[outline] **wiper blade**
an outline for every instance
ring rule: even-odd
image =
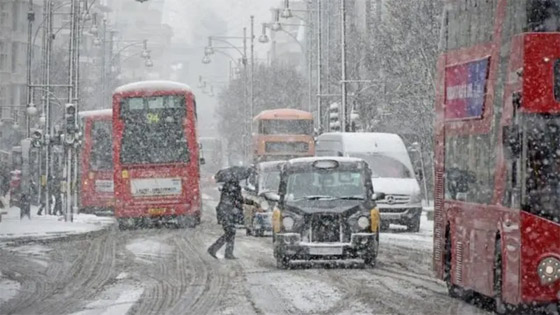
[[[347,200],[362,200],[366,199],[362,196],[342,196],[344,197],[339,197],[336,199]]]
[[[331,199],[335,199],[335,197],[322,195],[314,195],[310,196],[306,196],[300,199],[311,200],[316,200]]]

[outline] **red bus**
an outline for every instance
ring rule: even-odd
[[[80,154],[81,171],[80,176],[80,211],[86,213],[98,213],[102,211],[106,211],[113,212],[114,202],[113,166],[112,151],[112,109],[106,109],[104,110],[82,111],[79,114],[81,121],[83,136],[83,143]]]
[[[143,224],[150,224],[156,220],[175,224],[180,227],[197,225],[200,221],[201,209],[199,154],[199,149],[196,130],[196,108],[195,97],[190,88],[184,84],[167,81],[143,81],[122,86],[116,89],[113,96],[113,150],[115,199],[115,215],[121,228]]]
[[[463,1],[447,0],[441,39],[444,54],[439,58],[436,100],[435,154],[435,216],[433,261],[437,276],[446,281],[450,295],[462,297],[473,292],[493,298],[497,313],[507,313],[510,307],[532,305],[557,310],[560,298],[560,105],[560,4],[557,0],[515,0]]]

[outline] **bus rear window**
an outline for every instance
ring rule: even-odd
[[[113,166],[112,155],[112,122],[108,120],[102,121],[94,121],[93,124],[91,134],[91,139],[92,143],[90,159],[90,168],[95,171],[106,170],[112,170]]]

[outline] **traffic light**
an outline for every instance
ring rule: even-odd
[[[76,105],[70,103],[65,105],[65,122],[66,132],[65,139],[67,143],[71,143],[74,141],[76,130],[77,132],[76,123]]]
[[[338,103],[334,103],[329,106],[329,127],[330,131],[339,131],[341,130],[340,115],[339,116],[340,108],[340,104]]]

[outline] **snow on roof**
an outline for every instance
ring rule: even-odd
[[[337,138],[343,140],[344,150],[346,152],[362,153],[363,152],[407,152],[405,145],[399,135],[388,133],[325,133],[319,136],[318,141],[319,141]]]
[[[144,92],[167,91],[177,91],[192,92],[191,88],[187,85],[181,83],[170,81],[154,80],[152,81],[143,81],[131,83],[121,86],[115,89],[114,93],[119,93],[136,92],[140,91]]]
[[[79,114],[78,112],[79,117],[83,117],[102,116],[111,116],[112,114],[112,109],[102,109],[100,110],[79,111]]]
[[[312,163],[318,161],[325,161],[323,160],[332,161],[336,161],[340,163],[350,163],[363,162],[363,160],[358,158],[346,157],[307,157],[303,158],[298,158],[292,159],[287,162],[290,164],[297,164],[301,163],[303,164]]]
[[[276,168],[279,165],[286,163],[286,160],[281,160],[277,161],[272,161],[262,162],[258,163],[258,168],[263,170]]]

